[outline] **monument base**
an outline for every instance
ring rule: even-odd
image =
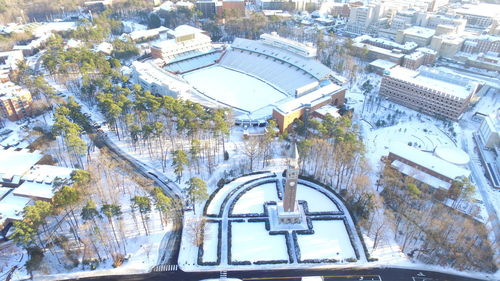
[[[278,202],[277,205],[267,205],[268,210],[270,225],[270,231],[297,230],[306,230],[308,229],[306,216],[303,208],[301,204],[297,204],[296,211],[294,212],[285,212],[283,206],[283,202]]]

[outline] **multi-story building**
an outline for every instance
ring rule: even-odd
[[[23,118],[30,113],[30,109],[32,104],[32,97],[30,92],[26,89],[20,87],[11,82],[0,83],[0,112],[3,117],[8,119],[12,121],[16,121]]]
[[[429,28],[434,29],[441,25],[452,26],[453,32],[460,33],[464,31],[467,21],[460,16],[447,14],[429,14],[419,25]]]
[[[444,35],[434,36],[431,41],[430,48],[436,51],[438,55],[443,57],[452,58],[461,50],[464,40],[461,36],[455,34],[451,35],[446,34]]]
[[[225,0],[223,1],[222,2],[222,13],[225,14],[232,16],[243,16],[245,13],[245,1],[243,0]]]
[[[358,34],[362,34],[370,31],[370,26],[378,21],[381,16],[383,12],[383,6],[379,4],[371,4],[364,6],[356,7],[352,7],[350,13],[346,28],[347,31]]]
[[[197,10],[201,11],[203,17],[208,18],[214,18],[221,12],[217,10],[219,10],[222,8],[222,4],[220,1],[216,0],[200,0],[196,1],[196,6]]]
[[[465,39],[462,49],[463,52],[474,54],[472,53],[482,53],[493,52],[500,53],[500,36],[482,35],[481,36],[470,38]]]
[[[323,14],[329,14],[335,17],[342,17],[346,18],[349,17],[350,11],[350,5],[346,3],[327,2],[323,2],[320,7],[319,11]]]
[[[500,18],[500,7],[496,4],[478,3],[480,4],[463,4],[460,8],[454,9],[455,13],[464,17],[467,21],[467,25],[471,27],[488,28],[494,21],[496,19]]]
[[[192,52],[203,52],[212,49],[211,39],[204,31],[188,25],[181,25],[176,28],[173,33],[174,38],[156,43],[151,48],[151,56],[154,58],[160,58],[166,61],[171,60],[178,56]]]
[[[428,46],[431,42],[431,40],[435,33],[434,29],[425,28],[417,26],[415,26],[402,30],[398,31],[396,38],[396,42],[400,43],[400,44],[408,42],[414,42],[418,44],[418,46],[423,47]]]
[[[423,53],[419,52],[415,52],[411,54],[409,54],[404,56],[402,66],[409,69],[415,70],[423,64],[425,55]]]
[[[469,104],[471,98],[475,93],[478,88],[478,84],[466,79],[449,73],[445,73],[425,67],[421,67],[419,71],[415,71],[401,67],[397,67],[390,70],[383,76],[379,94],[387,97],[393,101],[426,114],[442,118],[447,118],[453,120],[458,120]]]

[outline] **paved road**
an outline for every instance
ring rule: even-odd
[[[353,269],[331,270],[284,270],[262,271],[232,271],[227,273],[228,278],[238,278],[249,281],[300,281],[302,276],[325,276],[324,281],[346,281],[361,280],[394,281],[465,281],[486,280],[484,279],[476,279],[449,274],[427,271],[423,271],[393,268],[376,268],[374,269]],[[180,271],[174,272],[153,273],[141,275],[113,276],[98,277],[78,279],[79,280],[121,280],[125,281],[132,280],[165,281],[196,281],[211,278],[219,278],[220,272],[205,272],[187,273]]]

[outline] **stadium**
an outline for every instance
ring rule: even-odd
[[[236,38],[231,45],[212,43],[209,36],[202,30],[184,24],[169,32],[170,39],[153,44],[151,48],[151,58],[133,63],[133,80],[157,95],[167,95],[197,102],[208,107],[229,107],[233,109],[236,124],[262,125],[270,118],[276,119],[280,130],[284,130],[296,119],[313,112],[322,106],[333,112],[344,103],[344,79],[316,60],[316,49],[309,44],[303,44],[281,37],[275,33],[261,35],[259,40]]]

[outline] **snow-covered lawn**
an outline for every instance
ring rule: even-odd
[[[211,98],[228,105],[248,111],[253,111],[263,107],[269,104],[273,103],[288,97],[284,94],[268,84],[251,76],[219,66],[214,66],[191,72],[183,76],[188,82],[201,92]]]
[[[314,189],[301,184],[297,185],[297,200],[302,200],[307,201],[308,205],[309,212],[337,212],[339,211],[336,205],[324,194]]]
[[[350,258],[356,258],[355,252],[351,243],[343,221],[341,220],[327,220],[323,221],[313,221],[313,228],[315,233],[311,235],[297,235],[297,238],[301,254],[301,260],[316,259],[334,259],[339,260]]]
[[[217,250],[219,246],[218,243],[218,229],[219,223],[211,222],[206,222],[204,232],[203,249],[203,253],[202,262],[217,262]]]
[[[233,210],[233,214],[239,214],[258,213],[260,214],[264,212],[264,202],[271,201],[278,201],[276,186],[276,183],[267,183],[253,188],[246,192],[236,203]]]
[[[231,182],[223,187],[218,191],[210,202],[206,202],[209,203],[209,204],[207,208],[207,214],[214,215],[218,215],[224,201],[224,200],[233,189],[242,184],[248,181],[262,177],[266,176],[266,174],[256,174],[258,175],[253,175],[239,178]]]
[[[249,261],[253,262],[260,261],[283,260],[288,260],[288,255],[286,243],[286,239],[284,235],[269,235],[268,231],[265,228],[265,223],[232,223],[231,226],[232,230],[231,257],[232,261]]]

